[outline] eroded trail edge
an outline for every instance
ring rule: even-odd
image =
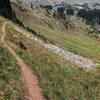
[[[24,62],[16,53],[12,48],[5,43],[4,38],[6,34],[5,28],[7,23],[8,22],[5,22],[2,28],[3,35],[2,36],[1,41],[8,50],[12,55],[15,59],[20,67],[20,68],[22,72],[22,77],[25,84],[28,90],[28,92],[30,96],[29,100],[44,100],[44,98],[41,93],[41,90],[39,86],[37,78],[32,72],[29,68]]]

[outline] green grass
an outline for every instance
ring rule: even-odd
[[[100,96],[100,77],[99,71],[93,72],[95,71],[87,72],[86,72],[78,67],[68,63],[69,62],[65,61],[56,55],[52,53],[40,46],[26,38],[12,28],[9,28],[8,26],[7,30],[6,41],[17,53],[30,67],[34,73],[38,76],[39,82],[42,89],[42,92],[45,97],[48,100],[99,100]],[[27,49],[27,50],[22,49],[19,44],[20,40],[21,41],[26,45]],[[17,38],[13,37],[13,35],[16,35]]]
[[[11,27],[6,29],[8,34],[6,36],[6,41],[17,53],[30,67],[32,70],[38,77],[40,85],[41,86],[43,95],[48,99],[46,100],[99,100],[100,98],[100,66],[96,66],[93,71],[87,72],[85,71],[74,65],[73,65],[66,61],[49,51],[40,46],[21,35],[17,32]],[[64,28],[61,24],[62,23],[56,24],[56,20],[51,17],[47,17],[43,12],[36,10],[40,15],[40,16],[33,16],[34,13],[29,11],[30,12],[27,11],[26,13],[19,11],[16,8],[19,6],[13,6],[16,12],[17,17],[22,21],[25,27],[28,27],[37,31],[38,32],[40,32],[43,37],[51,41],[57,45],[65,49],[73,52],[77,54],[84,55],[82,56],[88,57],[94,61],[100,63],[100,37],[98,40],[91,38],[88,37],[87,34],[88,33],[87,28],[91,30],[90,26],[89,26],[84,23],[80,21],[76,21],[75,24],[75,29],[71,30],[68,30]],[[28,50],[23,50],[20,46],[20,41],[21,41],[26,45],[27,49]],[[45,16],[42,16],[45,18],[41,18],[41,13]]]
[[[72,30],[68,29],[70,30],[64,28],[61,24],[61,23],[56,24],[55,18],[54,20],[52,17],[47,17],[42,11],[40,12],[41,11],[36,10],[39,14],[38,13],[36,17],[33,12],[28,13],[28,11],[25,13],[24,13],[20,11],[19,12],[18,14],[16,10],[15,9],[18,18],[24,23],[24,26],[29,27],[31,29],[33,29],[42,34],[40,35],[45,38],[55,44],[59,46],[60,47],[73,52],[80,55],[87,57],[91,59],[95,62],[96,62],[100,63],[100,38],[96,39],[88,37],[87,34],[89,30],[92,30],[89,25],[87,25],[83,22],[79,20],[73,20],[74,26],[75,24],[75,29],[70,29]],[[42,12],[43,18],[41,18],[41,14]]]
[[[21,98],[23,98],[25,92],[24,91],[23,85],[21,81],[21,72],[15,61],[12,56],[8,53],[8,49],[7,51],[4,46],[0,44],[0,100],[21,100]]]

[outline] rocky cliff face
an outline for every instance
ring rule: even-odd
[[[10,0],[0,0],[0,15],[4,15],[3,16],[11,18],[12,16],[12,11],[10,3]]]

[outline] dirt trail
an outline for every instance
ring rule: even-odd
[[[42,95],[41,92],[41,90],[39,86],[37,78],[32,72],[29,68],[23,61],[16,53],[13,49],[4,42],[4,38],[6,34],[5,29],[7,23],[5,22],[2,28],[3,35],[1,41],[1,43],[2,41],[4,45],[9,51],[16,60],[21,69],[22,73],[22,77],[25,84],[28,90],[30,97],[30,99],[28,100],[45,100]]]
[[[2,27],[2,30],[3,34],[1,40],[1,42],[4,42],[5,32],[5,27],[7,23],[5,22]]]

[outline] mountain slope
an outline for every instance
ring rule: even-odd
[[[100,47],[98,43],[100,40],[100,38],[97,39],[97,40],[89,38],[87,35],[90,30],[92,30],[90,26],[88,25],[87,25],[80,20],[73,20],[76,18],[71,18],[73,23],[75,26],[75,28],[73,29],[67,30],[60,22],[56,20],[51,16],[47,16],[45,11],[44,11],[40,9],[33,9],[35,10],[28,9],[26,7],[22,5],[15,5],[14,4],[13,9],[15,9],[16,15],[22,22],[26,28],[26,29],[30,29],[35,31],[37,32],[39,37],[47,41],[51,42],[56,45],[60,47],[65,49],[66,50],[72,51],[72,52],[77,54],[82,55],[85,57],[93,59],[94,62],[99,62],[99,58],[100,59],[97,55],[97,54],[100,55],[100,51],[99,53]],[[16,7],[18,7],[21,6],[23,10],[24,9],[27,9],[26,11],[27,12],[18,11]],[[96,57],[91,57],[94,55]],[[96,49],[94,48],[95,46],[96,48]]]
[[[19,20],[20,21],[19,25],[15,25],[17,24],[11,22],[10,20],[4,19],[3,20],[9,22],[5,29],[6,31],[5,39],[5,43],[10,46],[23,61],[29,66],[33,73],[37,76],[39,81],[39,85],[41,86],[43,96],[48,100],[67,100],[65,99],[72,100],[99,100],[100,96],[100,65],[100,38],[96,39],[88,37],[87,35],[88,31],[93,30],[90,26],[83,22],[79,19],[71,17],[72,21],[75,26],[75,28],[71,29],[67,29],[63,26],[61,22],[49,15],[43,10],[34,6],[34,9],[32,9],[28,6],[21,4],[12,3],[12,8],[14,9],[16,16]],[[60,48],[78,55],[86,57],[92,60],[95,64],[91,70],[87,70],[87,71],[64,59],[60,56],[56,54],[48,49],[44,48],[41,44],[37,42],[37,38],[47,44],[51,44],[59,47]],[[1,32],[2,25],[2,18],[0,21],[1,22],[0,27],[0,37],[2,37],[2,30]],[[6,54],[6,59],[9,59],[7,53],[2,53],[0,56],[5,57],[5,54]],[[11,66],[11,69],[16,63],[15,61]],[[33,37],[37,37],[34,41]],[[5,62],[3,57],[2,63],[4,60],[4,64]],[[9,62],[8,65],[10,66]],[[12,56],[11,59],[13,59]],[[16,80],[13,81],[16,82]],[[9,99],[9,97],[6,98]],[[29,32],[26,31],[31,31]],[[19,92],[22,93],[24,92]]]
[[[90,100],[92,99],[97,100],[99,97],[99,92],[97,97],[96,95],[99,88],[99,81],[98,76],[100,75],[93,72],[86,72],[72,64],[71,64],[64,60],[60,57],[49,51],[40,45],[35,42],[36,41],[29,39],[25,34],[24,36],[25,32],[23,34],[15,30],[12,25],[8,25],[7,29],[6,27],[7,33],[6,38],[5,38],[7,45],[8,43],[10,47],[25,61],[27,65],[29,65],[32,70],[38,77],[40,85],[42,89],[42,92],[45,98],[49,100],[62,100],[71,99],[73,100],[77,98],[77,99],[81,99],[86,98],[87,100],[90,99]],[[20,40],[27,48],[27,50],[23,49],[20,45]],[[96,90],[93,88],[97,88]],[[95,85],[92,84],[96,83],[95,84]],[[89,96],[90,94],[91,96],[91,97]],[[88,90],[87,88],[88,86]]]
[[[81,0],[22,0],[20,1],[29,2],[34,2],[38,4],[47,5],[45,4],[50,5],[51,4],[52,5],[57,4],[63,2],[65,2],[71,4],[77,3],[76,4],[89,3],[96,3],[96,2],[100,3],[100,0],[83,0],[85,1]]]
[[[46,49],[45,49],[33,41],[29,39],[23,35],[19,32],[14,29],[12,25],[8,25],[6,28],[6,33],[7,31],[6,37],[5,39],[7,44],[9,44],[12,49],[15,50],[18,55],[29,65],[31,69],[38,77],[40,86],[41,86],[43,95],[44,95],[46,99],[51,100],[62,100],[71,99],[73,100],[77,98],[78,99],[82,99],[84,98],[88,100],[90,99],[97,100],[99,97],[99,91],[98,93],[99,88],[99,81],[98,76],[100,75],[93,72],[86,72],[83,70],[69,63],[58,56],[54,54]],[[23,49],[20,45],[20,40],[27,48],[27,50]],[[3,53],[2,52],[3,58],[5,53]],[[7,60],[8,58],[10,56],[6,56]],[[8,97],[5,98],[9,99]],[[90,96],[91,94],[91,98]],[[12,65],[11,66],[12,68]],[[15,76],[15,73],[14,74]],[[98,94],[98,97],[97,95]]]

